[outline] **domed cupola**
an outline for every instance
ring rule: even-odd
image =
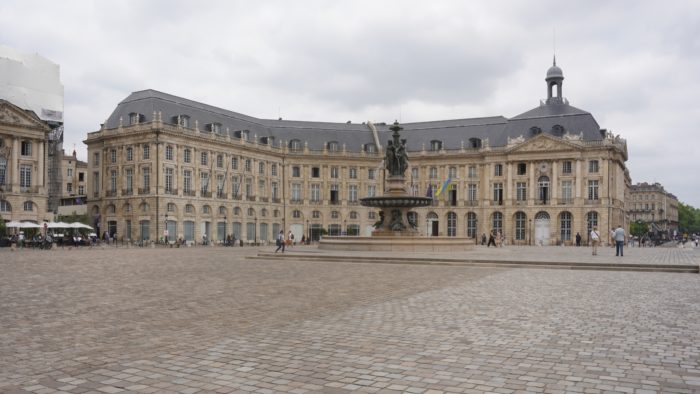
[[[546,78],[548,94],[547,97],[547,104],[560,104],[564,103],[562,92],[562,87],[564,78],[562,69],[556,65],[556,56],[553,60],[553,65],[548,69]],[[553,88],[556,87],[556,95],[554,95]]]

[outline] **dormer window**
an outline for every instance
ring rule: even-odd
[[[330,152],[337,152],[338,150],[338,142],[334,141],[332,141],[327,143],[327,150]]]
[[[248,140],[249,138],[249,130],[243,130],[242,132],[241,130],[240,137],[244,140]]]
[[[540,127],[534,126],[530,128],[530,131],[533,136],[540,134],[542,131]]]
[[[208,131],[220,134],[222,129],[222,125],[219,123],[208,123],[205,128]]]
[[[430,143],[430,150],[433,151],[438,151],[442,149],[442,141],[436,140],[432,140]]]
[[[564,127],[558,124],[553,126],[551,131],[553,135],[558,136],[562,136],[564,133]]]
[[[377,149],[376,150],[376,145],[373,143],[369,143],[364,145],[364,151],[367,153],[376,153]]]
[[[173,116],[173,122],[181,127],[185,128],[189,128],[190,126],[190,117],[187,115],[182,114],[184,115]]]
[[[469,141],[469,147],[475,149],[481,148],[482,144],[482,143],[481,139],[477,138],[470,138]]]
[[[298,152],[302,150],[301,141],[297,139],[290,140],[289,147],[290,151],[294,152]]]
[[[145,115],[137,113],[130,113],[129,116],[129,125],[134,125],[145,122]]]

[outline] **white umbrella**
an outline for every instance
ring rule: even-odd
[[[5,226],[9,228],[19,228],[21,227],[21,223],[18,221],[11,221],[5,223]]]
[[[62,222],[48,222],[47,224],[47,228],[51,229],[58,228],[68,228],[72,226],[68,223]]]
[[[69,223],[70,228],[84,228],[92,230],[94,228],[90,226],[79,222]]]
[[[30,222],[20,222],[20,228],[42,228],[42,226],[41,225]]]

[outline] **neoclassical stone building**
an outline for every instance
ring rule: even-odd
[[[152,90],[134,92],[119,104],[99,131],[88,133],[88,206],[97,226],[131,240],[181,237],[194,242],[206,237],[218,241],[233,233],[239,239],[250,242],[271,240],[282,229],[293,232],[297,241],[304,235],[314,238],[325,232],[336,235],[368,235],[377,219],[377,212],[359,205],[359,198],[383,194],[382,150],[390,137],[389,125],[382,123],[332,123],[259,119]],[[417,195],[436,194],[445,185],[432,207],[418,209],[413,213],[422,235],[477,237],[494,229],[502,232],[509,243],[540,244],[570,243],[578,232],[586,239],[592,225],[604,230],[625,222],[625,195],[631,180],[625,165],[627,158],[626,141],[601,128],[590,113],[571,106],[562,96],[563,72],[555,63],[546,73],[547,99],[537,107],[509,119],[501,116],[401,124],[410,160],[407,188]]]
[[[675,195],[666,191],[662,185],[658,183],[650,184],[646,182],[642,182],[631,186],[629,190],[629,197],[627,205],[628,211],[628,218],[632,221],[640,221],[649,225],[651,231],[657,233],[664,239],[670,239],[678,229],[678,201]]]
[[[47,152],[47,145],[51,129],[47,123],[38,118],[34,112],[23,109],[5,100],[0,100],[0,217],[7,221],[30,221],[36,223],[53,219],[53,214],[48,211]]]

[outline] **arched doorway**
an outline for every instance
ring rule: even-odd
[[[535,217],[534,234],[535,244],[538,245],[549,245],[550,231],[550,215],[546,212],[538,212]]]
[[[427,228],[426,233],[430,236],[438,236],[439,234],[439,221],[438,216],[435,212],[431,212],[427,215],[426,219],[427,221]]]

